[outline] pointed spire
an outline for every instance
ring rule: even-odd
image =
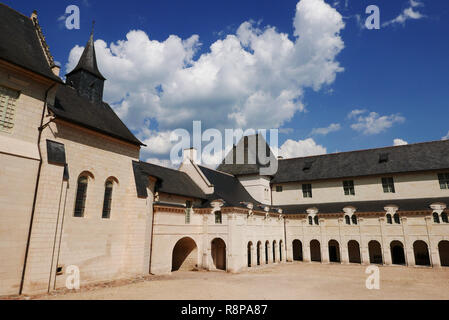
[[[76,67],[69,73],[67,75],[73,74],[75,72],[79,70],[84,70],[89,72],[101,79],[106,80],[99,70],[98,68],[94,44],[94,28],[95,20],[92,24],[92,29],[90,37],[85,47],[82,55]]]

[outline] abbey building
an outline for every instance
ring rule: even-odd
[[[153,274],[167,274],[180,270],[204,269],[237,272],[267,264],[300,261],[307,263],[373,264],[442,267],[449,267],[449,227],[447,206],[449,202],[449,140],[394,147],[279,160],[277,173],[261,177],[258,164],[222,164],[215,170],[198,165],[194,149],[186,150],[178,171],[139,161],[140,150],[143,145],[123,123],[103,99],[103,89],[107,81],[98,68],[92,33],[76,67],[62,81],[34,12],[29,18],[0,3],[0,296],[48,292],[65,286],[67,267],[78,266],[82,284]],[[239,142],[246,151],[248,137]]]

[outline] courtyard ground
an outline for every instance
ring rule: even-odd
[[[323,299],[449,299],[449,268],[429,268],[390,266],[380,266],[380,290],[367,290],[365,282],[369,275],[365,274],[366,266],[352,265],[301,263],[289,263],[285,264],[258,267],[239,274],[230,274],[223,272],[176,272],[170,275],[162,276],[150,276],[144,280],[124,285],[91,288],[69,293],[59,293],[33,298],[44,299],[142,299],[157,300],[161,299],[186,300],[222,299],[227,300],[260,300]]]

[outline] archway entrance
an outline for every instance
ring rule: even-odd
[[[340,262],[340,252],[339,243],[335,240],[330,240],[328,244],[329,254],[329,261],[332,262]]]
[[[195,241],[189,237],[185,237],[178,241],[174,247],[172,254],[172,271],[179,271],[177,270],[190,271],[196,269],[198,266],[198,250]]]
[[[445,240],[442,241],[441,240],[438,246],[439,250],[439,252],[441,266],[449,266],[449,241]]]
[[[267,265],[269,262],[269,241],[266,241],[265,246],[265,259]]]
[[[257,244],[257,265],[261,265],[261,257],[262,243],[259,241]]]
[[[377,241],[373,240],[369,242],[368,246],[369,250],[370,262],[372,264],[383,264],[382,251],[380,243]]]
[[[320,242],[317,240],[312,240],[310,243],[310,247],[311,261],[320,262],[321,262],[321,253]]]
[[[399,241],[392,241],[390,245],[392,259],[392,263],[398,265],[405,265],[406,261],[405,260],[405,256],[403,244]]]
[[[415,265],[431,266],[430,260],[430,258],[427,244],[423,241],[419,240],[415,241],[413,245],[415,261]]]
[[[302,244],[300,240],[294,240],[292,244],[293,250],[293,260],[296,261],[303,261],[303,255],[302,248]]]
[[[352,263],[356,263],[360,264],[361,262],[360,247],[358,242],[354,240],[352,240],[348,242],[348,248],[349,262]]]
[[[251,267],[252,265],[252,252],[253,246],[252,242],[249,242],[247,248],[248,263],[248,267]]]
[[[214,264],[216,269],[222,270],[226,270],[226,246],[225,242],[221,239],[217,238],[212,241],[211,245],[212,253],[211,251],[213,262]]]

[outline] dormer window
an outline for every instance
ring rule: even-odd
[[[389,158],[389,154],[387,153],[383,153],[379,154],[379,163],[384,163],[388,162]]]
[[[314,161],[308,160],[310,161],[305,161],[303,169],[303,171],[307,171],[311,169],[313,162]]]

